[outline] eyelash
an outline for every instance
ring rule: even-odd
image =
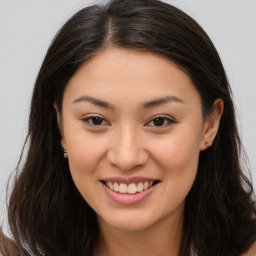
[[[147,122],[145,126],[149,126],[154,128],[155,129],[162,129],[167,127],[171,125],[176,123],[176,121],[169,117],[163,116],[164,115],[159,115],[154,117],[148,122]],[[82,120],[89,125],[94,127],[97,128],[102,128],[102,126],[106,126],[110,124],[103,118],[103,117],[95,115],[96,116],[90,116],[83,119]],[[156,125],[156,122],[154,125],[150,125],[150,123],[153,123],[157,121],[160,121],[160,125]],[[97,124],[96,124],[92,121],[100,122]],[[105,124],[102,124],[103,123]]]
[[[153,127],[155,129],[162,129],[176,123],[176,121],[169,117],[163,116],[164,115],[159,115],[154,117],[145,125],[147,125]],[[158,126],[159,125],[149,125],[149,124],[154,122],[155,121],[157,120],[160,121],[160,120],[164,122],[163,124]],[[161,121],[160,123],[162,123]]]
[[[83,119],[82,120],[89,125],[92,126],[96,127],[97,126],[102,126],[109,125],[109,123],[102,117],[96,115],[94,116],[90,116]],[[104,122],[107,124],[93,124],[93,120],[97,122],[100,121],[100,122]]]

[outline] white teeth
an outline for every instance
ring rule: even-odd
[[[108,186],[112,191],[114,188],[114,186],[112,182],[109,182],[109,186]]]
[[[146,183],[145,181],[143,187],[145,191],[147,188],[148,190],[149,185],[150,184],[146,181]]]
[[[136,185],[135,183],[132,183],[128,185],[123,183],[119,184],[116,182],[107,181],[105,184],[112,190],[116,192],[118,192],[124,194],[133,194],[141,192],[144,190],[146,190],[152,186],[153,185],[153,181],[140,182]]]
[[[119,192],[120,190],[119,191],[119,187],[118,183],[115,182],[114,185],[114,190],[115,192]]]
[[[133,184],[129,184],[128,189],[128,193],[131,194],[135,194],[137,192],[137,188],[135,184],[136,183],[131,183]]]
[[[120,194],[121,193],[127,193],[128,189],[128,188],[126,184],[122,184],[122,182],[119,187]]]
[[[140,182],[137,186],[137,190],[138,192],[142,192],[143,190],[143,183]]]

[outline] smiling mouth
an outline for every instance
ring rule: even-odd
[[[139,193],[146,190],[160,182],[158,181],[149,181],[134,183],[127,184],[115,182],[107,181],[100,181],[111,190],[118,193],[123,194],[134,194]]]

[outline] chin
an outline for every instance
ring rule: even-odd
[[[121,213],[118,213],[115,217],[115,213],[111,214],[111,216],[107,216],[99,217],[98,219],[101,223],[106,225],[115,229],[132,232],[132,231],[136,231],[136,232],[145,230],[151,227],[152,227],[161,220],[161,216],[158,217],[141,210],[129,211],[127,209]]]
[[[152,223],[144,220],[139,219],[135,220],[129,221],[122,220],[124,221],[114,221],[108,224],[111,226],[116,229],[117,229],[130,232],[137,232],[145,230],[149,228],[154,224]]]

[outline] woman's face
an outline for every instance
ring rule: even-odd
[[[142,230],[162,221],[172,220],[182,217],[185,199],[194,181],[197,172],[199,152],[206,148],[205,143],[209,142],[213,124],[203,120],[200,96],[187,74],[166,58],[151,53],[134,50],[112,48],[100,52],[81,66],[68,83],[63,96],[62,123],[62,147],[68,150],[68,159],[72,176],[75,184],[83,197],[96,213],[100,222],[116,228],[131,230]]]

